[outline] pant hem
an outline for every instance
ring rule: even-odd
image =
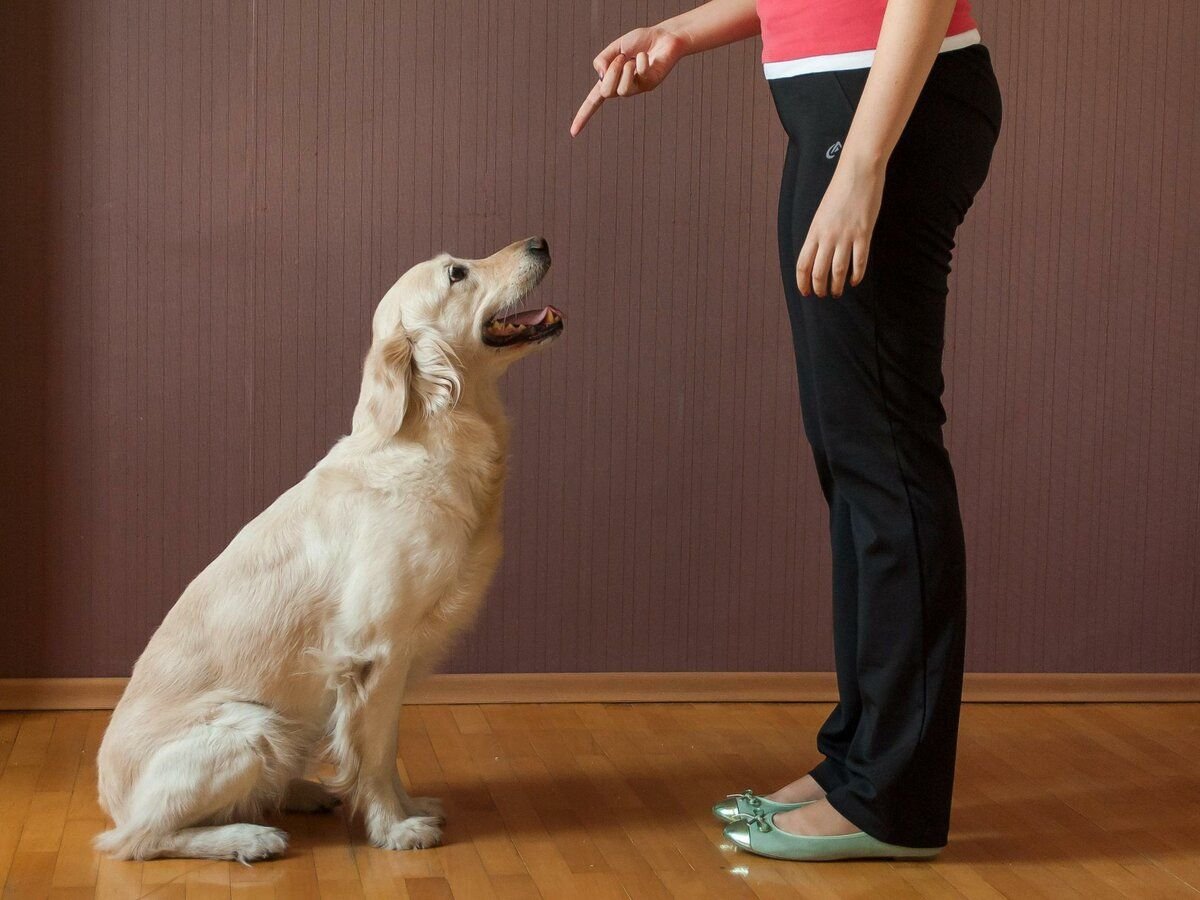
[[[839,771],[839,765],[831,759],[826,758],[808,773],[826,794],[843,786],[847,783],[847,778]]]
[[[875,815],[853,794],[840,790],[835,790],[826,794],[826,799],[832,807],[854,825],[871,837],[882,842],[902,847],[920,849],[932,849],[944,847],[948,839],[946,835],[941,835],[940,840],[914,836],[892,832],[881,824]]]

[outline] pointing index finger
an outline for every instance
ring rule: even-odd
[[[577,136],[590,119],[605,101],[602,83],[598,81],[593,87],[581,105],[570,127],[570,133],[572,137]]]
[[[577,113],[571,127],[571,135],[576,136],[582,129],[607,98],[616,94],[617,82],[626,61],[623,54],[618,53],[612,60],[600,81],[595,84]]]

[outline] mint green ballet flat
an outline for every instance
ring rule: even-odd
[[[724,829],[724,835],[741,849],[769,858],[797,861],[824,861],[877,858],[890,859],[928,859],[937,855],[944,847],[924,848],[905,847],[882,842],[863,832],[842,835],[822,836],[795,835],[780,829],[773,824],[774,812],[755,815],[742,815]]]
[[[743,816],[754,816],[760,813],[775,813],[803,807],[814,801],[804,801],[796,803],[779,803],[755,794],[750,789],[738,794],[731,794],[723,801],[711,807],[713,814],[718,820],[728,823],[736,821]]]

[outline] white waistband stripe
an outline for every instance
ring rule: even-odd
[[[817,56],[785,61],[764,63],[764,72],[767,79],[777,79],[812,73],[870,68],[873,62],[876,50],[870,50]],[[981,42],[981,35],[977,28],[945,38],[939,51],[941,53],[961,49]]]

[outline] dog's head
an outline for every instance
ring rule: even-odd
[[[510,364],[563,331],[563,315],[553,307],[513,311],[544,277],[551,264],[548,244],[544,238],[536,237],[511,244],[484,260],[466,260],[444,254],[413,267],[400,278],[379,303],[373,319],[373,340],[365,362],[362,391],[355,415],[355,429],[372,424],[385,438],[397,435],[407,422],[434,417],[456,405],[464,389],[464,379],[496,379]]]

